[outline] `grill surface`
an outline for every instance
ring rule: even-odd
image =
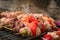
[[[13,34],[15,33],[11,31],[6,29],[1,29],[0,32],[0,40],[42,40],[42,38],[41,38],[44,34],[37,36],[32,37],[24,36],[24,37],[17,35]]]

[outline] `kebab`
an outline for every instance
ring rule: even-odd
[[[36,36],[36,35],[40,35],[42,30],[44,32],[45,30],[47,30],[47,26],[45,26],[45,24],[44,25],[43,18],[42,17],[45,17],[43,15],[40,14],[39,17],[40,17],[40,19],[38,19],[36,17],[33,16],[33,14],[27,15],[26,14],[23,14],[23,15],[21,14],[20,15],[11,15],[11,14],[7,14],[7,15],[5,14],[5,20],[4,17],[1,19],[1,22],[4,22],[5,23],[5,25],[7,24],[9,24],[9,27],[5,26],[5,28],[6,28],[13,31],[16,31],[17,32],[17,34],[21,34],[21,35],[30,35],[30,36]],[[37,15],[37,17],[39,16]],[[6,20],[8,20],[7,22]],[[46,20],[47,22],[48,20]],[[50,25],[49,27],[51,27]],[[14,11],[13,14],[14,14]],[[45,21],[45,18],[44,21]],[[8,16],[8,15],[10,15]],[[19,17],[21,17],[19,18]],[[3,21],[2,20],[3,19]],[[39,22],[39,21],[41,21]],[[39,24],[39,23],[41,23]],[[34,24],[32,25],[32,24]],[[10,12],[11,13],[11,12]],[[42,19],[41,18],[42,18]],[[48,23],[47,23],[48,24]],[[39,26],[38,26],[39,25]]]
[[[17,29],[19,31],[19,28],[22,26],[18,25],[18,21],[15,21],[16,22],[17,27],[16,26],[12,28],[14,30],[15,29],[16,30]],[[11,20],[14,20],[9,17],[7,18],[8,22],[5,21],[7,23],[9,22],[10,23]],[[5,27],[5,28],[7,28]],[[8,15],[7,15],[8,16]],[[9,18],[10,18],[10,19]],[[1,19],[2,20],[2,19]],[[5,20],[5,19],[4,19]],[[3,22],[3,21],[2,21]],[[13,22],[13,21],[12,21]],[[21,23],[21,22],[20,22]],[[25,28],[25,27],[24,28]],[[26,28],[27,28],[27,27]]]
[[[60,31],[55,31],[53,32],[48,32],[45,36],[44,34],[43,40],[52,40],[59,39],[60,40],[59,37],[60,39]]]

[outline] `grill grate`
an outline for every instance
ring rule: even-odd
[[[11,31],[4,28],[0,30],[0,40],[42,40],[42,38],[41,38],[45,33],[41,35],[32,37],[25,36],[23,37],[18,35],[14,35],[15,33]]]

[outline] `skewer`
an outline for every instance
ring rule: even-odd
[[[21,32],[17,33],[14,35],[19,35],[20,33]]]
[[[5,27],[7,26],[2,26],[5,28],[12,31],[14,30],[10,28]]]

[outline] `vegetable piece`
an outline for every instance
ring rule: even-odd
[[[19,33],[23,36],[27,35],[28,33],[29,32],[25,29],[23,30]]]
[[[33,36],[37,36],[36,35],[37,26],[36,21],[34,21],[30,23],[29,22],[28,27],[31,29]]]
[[[60,28],[58,28],[57,31],[60,31]]]
[[[60,21],[56,21],[55,23],[57,27],[60,27]]]
[[[29,22],[38,21],[34,16],[30,15],[28,16],[30,20],[31,21]]]
[[[54,40],[52,36],[49,34],[46,35],[45,34],[43,40]]]
[[[60,31],[57,31],[56,33],[60,38]]]

